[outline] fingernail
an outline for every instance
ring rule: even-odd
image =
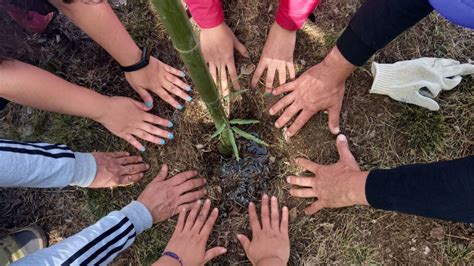
[[[138,160],[139,162],[143,162],[143,158],[141,157],[139,157]]]
[[[148,164],[146,164],[146,169],[149,169],[150,167],[150,165]]]
[[[339,141],[343,141],[343,142],[347,141],[347,138],[343,135],[341,134],[337,136],[337,138]]]
[[[174,134],[173,133],[169,133],[168,136],[168,137],[170,140],[174,139]]]
[[[187,102],[191,102],[193,98],[190,96],[189,95],[186,99]]]
[[[274,196],[272,196],[271,199],[272,201],[276,201],[276,197]]]
[[[166,143],[165,140],[161,139],[160,139],[159,143],[160,145],[164,145]]]
[[[180,70],[180,75],[181,77],[185,77],[186,76],[185,72],[181,71]]]
[[[172,122],[168,122],[168,128],[172,128],[174,125]]]
[[[263,198],[267,199],[265,198],[268,198],[268,196],[269,195],[265,194],[264,193]]]
[[[209,203],[210,201],[211,200],[207,199],[206,198],[205,203]]]
[[[147,108],[148,106],[148,108],[152,106],[152,102],[150,101],[146,101],[146,103],[145,104]]]
[[[268,97],[272,95],[271,93],[267,92],[266,91],[263,95],[264,97]]]
[[[177,107],[178,110],[182,110],[183,108],[183,107],[180,103]]]
[[[287,177],[286,179],[287,183],[290,183],[290,177]]]
[[[335,134],[339,134],[340,133],[340,129],[341,128],[337,127],[334,129],[335,133]]]
[[[193,90],[192,89],[189,85],[184,89],[189,92]]]
[[[145,148],[145,147],[142,147],[138,150],[143,153],[143,151],[144,153],[146,149]]]
[[[279,122],[278,124],[276,121],[275,126],[275,127],[280,128]]]

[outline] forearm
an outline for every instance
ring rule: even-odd
[[[50,247],[36,252],[16,262],[12,265],[107,265],[122,251],[129,247],[134,241],[138,234],[151,227],[152,223],[152,218],[148,210],[142,203],[134,201],[119,211],[112,212],[100,220],[95,224],[68,238],[61,242]]]
[[[224,22],[224,13],[222,7],[221,0],[209,0],[205,1],[199,0],[185,0],[186,4],[195,21],[199,26],[200,28],[204,29],[213,28],[219,25]]]
[[[120,65],[125,66],[132,65],[138,62],[141,57],[141,51],[124,27],[110,6],[106,1],[96,4],[87,4],[80,1],[76,1],[70,4],[66,4],[61,0],[49,0],[54,5],[76,25],[107,51]]]
[[[402,166],[394,169],[384,170],[377,170],[371,171],[367,179],[366,188],[366,193],[367,199],[370,205],[376,208],[401,212],[429,217],[462,222],[474,222],[474,171],[474,156],[470,156],[465,158],[455,160],[425,164],[419,164]]]
[[[304,24],[308,17],[313,11],[320,1],[318,0],[280,0],[279,5],[275,17],[275,21],[282,27],[286,29],[291,31],[295,31],[303,27]]]
[[[18,104],[25,105],[37,109],[96,119],[101,116],[104,111],[108,97],[102,95],[89,89],[75,85],[60,78],[48,72],[35,67],[28,64],[17,61],[5,61],[0,66],[0,96]]]
[[[284,261],[283,260],[277,257],[270,257],[262,259],[255,264],[255,266],[284,266],[286,265]]]
[[[41,188],[64,187],[70,185],[75,185],[84,187],[88,187],[94,180],[96,173],[96,162],[93,156],[88,153],[81,153],[73,152],[64,145],[58,145],[42,143],[34,143],[20,142],[0,139],[0,187],[20,187]]]
[[[337,46],[346,59],[354,65],[361,66],[377,51],[393,40],[400,34],[415,24],[430,13],[433,9],[427,0],[366,0],[353,17],[348,26],[339,38],[337,42]]]

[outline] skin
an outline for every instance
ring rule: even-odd
[[[93,4],[80,1],[75,1],[69,5],[60,0],[50,0],[50,2],[102,47],[122,66],[128,66],[137,63],[141,57],[141,50],[133,40],[121,23],[113,11],[109,4],[105,1]],[[182,105],[172,96],[176,96],[188,102],[192,99],[185,91],[189,92],[191,88],[179,78],[184,77],[184,73],[167,65],[155,58],[151,56],[149,65],[142,69],[137,71],[125,73],[125,76],[131,87],[140,95],[149,111],[153,106],[153,100],[150,91],[157,95],[175,108],[181,109]]]
[[[305,159],[299,158],[295,161],[297,165],[314,174],[313,177],[289,176],[286,181],[293,186],[289,193],[294,197],[301,198],[317,198],[317,200],[304,210],[307,215],[311,215],[324,208],[337,208],[356,205],[369,205],[365,192],[365,186],[367,178],[369,172],[361,171],[349,149],[347,139],[343,134],[337,137],[336,145],[340,158],[337,163],[330,165],[320,165]]]
[[[271,199],[271,209],[270,207],[269,198],[265,193],[262,198],[261,217],[261,224],[257,215],[255,204],[251,203],[249,205],[249,214],[250,226],[252,230],[252,238],[251,242],[246,235],[238,234],[237,237],[245,251],[246,254],[252,265],[264,266],[265,265],[275,265],[287,265],[290,254],[290,244],[288,232],[288,207],[283,207],[280,221],[280,216],[277,198],[273,196]]]
[[[290,79],[295,79],[295,70],[293,58],[296,40],[296,31],[290,31],[281,27],[276,23],[274,23],[271,28],[267,39],[258,65],[252,78],[251,83],[252,88],[256,87],[265,70],[267,70],[266,80],[265,81],[266,93],[271,93],[273,88],[274,81],[277,71],[278,75],[279,84],[282,85],[286,83],[287,75],[287,70]]]
[[[289,127],[287,133],[288,137],[294,136],[309,120],[314,115],[323,110],[327,110],[329,115],[328,124],[330,131],[334,134],[340,133],[339,120],[345,88],[345,82],[356,67],[348,62],[342,55],[338,49],[334,47],[321,63],[314,66],[301,75],[298,79],[277,88],[273,91],[273,95],[279,95],[286,94],[273,106],[269,109],[270,115],[276,115],[281,111],[283,111],[275,123],[276,128],[281,128],[286,125],[289,121],[296,117],[294,121]]]
[[[185,210],[180,212],[176,227],[174,232],[165,249],[165,251],[172,252],[178,255],[182,261],[182,265],[204,265],[216,257],[227,252],[226,248],[220,247],[216,247],[206,250],[206,244],[208,240],[218,216],[218,212],[217,208],[214,208],[209,216],[208,216],[210,209],[211,203],[209,199],[207,199],[201,209],[202,201],[197,201],[194,205],[187,218]],[[178,261],[168,256],[162,256],[158,261],[152,264],[156,266],[161,265],[181,265]]]
[[[229,94],[228,77],[229,75],[233,88],[240,89],[240,85],[235,65],[234,56],[234,49],[238,51],[243,57],[249,57],[248,51],[245,47],[236,37],[230,28],[224,23],[221,24],[213,28],[205,29],[201,29],[200,38],[201,48],[204,58],[209,66],[209,70],[214,81],[218,86],[223,97]]]

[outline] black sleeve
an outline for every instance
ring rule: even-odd
[[[9,2],[13,5],[27,11],[34,11],[42,15],[46,15],[49,13],[58,10],[47,0],[7,0],[7,4]]]
[[[376,51],[382,48],[397,37],[401,33],[408,29],[430,13],[433,9],[427,0],[366,0],[353,17],[347,27],[337,41],[337,47],[346,59],[354,65],[359,66],[363,65]]]
[[[426,164],[418,164],[402,166],[394,169],[384,170],[374,170],[369,173],[366,184],[366,196],[370,205],[376,208],[401,212],[446,220],[471,223],[474,222],[474,155],[460,159]]]

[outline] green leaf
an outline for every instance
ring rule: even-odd
[[[259,120],[245,119],[234,119],[228,122],[231,124],[242,125],[252,124],[256,124],[261,122]]]
[[[224,97],[223,98],[224,101],[226,101],[230,98],[228,97],[233,97],[233,98],[242,94],[245,92],[246,92],[250,89],[241,89],[243,90],[238,90],[234,92],[233,92],[228,95]]]
[[[212,139],[218,136],[222,133],[226,126],[226,123],[224,123],[212,134],[211,139]]]
[[[240,160],[238,148],[236,143],[234,135],[231,129],[228,129],[227,132],[229,139],[230,142],[233,150],[233,152],[235,156],[237,161],[239,161]]]
[[[262,140],[236,127],[232,127],[232,129],[233,131],[246,139],[247,139],[261,145],[267,146],[268,148],[269,144],[268,144]]]

